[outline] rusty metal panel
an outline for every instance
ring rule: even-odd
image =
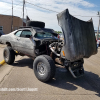
[[[65,58],[68,60],[73,61],[77,60],[81,58],[87,58],[91,56],[92,55],[97,53],[96,40],[94,30],[92,19],[86,22],[78,19],[71,15],[69,13],[68,9],[65,10],[57,15],[58,21],[59,24],[62,29],[64,37],[64,45],[62,49],[63,50],[65,51]]]

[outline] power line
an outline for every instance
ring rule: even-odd
[[[57,13],[61,13],[50,9],[39,6],[29,2],[25,1],[27,3],[40,8],[50,11]],[[87,17],[100,17],[98,16],[88,16],[76,15],[72,15],[74,16]],[[6,12],[11,9],[13,8],[11,8],[7,10],[0,13]],[[19,4],[15,4],[15,5],[19,5],[20,3]],[[16,8],[18,6],[13,7]],[[5,3],[7,3],[6,1]]]
[[[61,13],[50,9],[45,8],[34,4],[26,1],[27,3],[40,8],[50,11],[57,13]],[[87,17],[100,17],[98,16],[86,16],[78,15],[74,15],[74,16]]]
[[[49,9],[42,7],[36,5],[32,3],[26,1],[27,3],[35,6],[46,10],[54,12],[59,13],[59,12]]]
[[[87,16],[77,15],[73,15],[75,16],[86,17],[100,17],[98,16]]]

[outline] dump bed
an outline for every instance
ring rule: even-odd
[[[81,58],[87,58],[91,56],[92,55],[97,53],[96,40],[94,30],[92,19],[86,22],[78,19],[71,15],[69,13],[68,9],[65,10],[57,15],[59,25],[61,26],[63,32],[64,38],[64,45],[62,49],[63,52],[64,50],[65,54],[65,58],[68,60],[73,61],[77,60]]]

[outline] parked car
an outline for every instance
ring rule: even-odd
[[[0,36],[3,35],[4,35],[4,34],[2,30],[0,30]]]
[[[93,30],[93,26],[92,22],[85,22],[75,18],[71,18],[69,17],[74,17],[69,14],[68,10],[65,10],[65,11],[59,14],[58,15],[58,19],[61,24],[63,24],[64,25],[60,25],[64,31],[63,30],[64,37],[64,41],[63,43],[61,39],[60,41],[57,37],[58,34],[52,29],[48,29],[43,27],[46,25],[42,24],[40,26],[39,22],[37,25],[31,23],[29,26],[25,27],[23,27],[6,35],[1,36],[2,43],[6,44],[7,46],[4,50],[3,54],[5,62],[9,64],[11,64],[13,63],[15,59],[15,55],[22,55],[26,55],[31,58],[34,59],[33,66],[34,71],[35,75],[38,79],[39,80],[43,82],[46,82],[50,80],[54,77],[56,69],[55,64],[55,63],[61,65],[65,66],[66,69],[71,73],[74,78],[77,78],[83,75],[84,74],[84,70],[83,65],[84,61],[83,59],[84,57],[87,58],[91,56],[92,55],[97,53],[97,50],[95,40],[95,36],[93,32],[92,31],[90,32],[90,30]],[[71,24],[66,25],[67,22],[66,21],[71,22],[75,21],[76,22],[78,21],[80,25],[74,26],[76,25]],[[76,29],[76,36],[73,30],[71,29],[72,27]],[[83,29],[86,27],[86,30],[84,30],[84,33],[89,33],[88,35],[87,34],[83,34]],[[93,43],[92,45],[90,44],[88,45],[89,42]],[[90,33],[91,37],[89,37],[89,35]],[[80,27],[81,25],[81,29],[79,29]],[[86,26],[88,26],[89,24],[89,27]],[[80,31],[80,35],[79,33]],[[88,38],[88,42],[87,40]],[[92,46],[92,50],[91,48]],[[17,54],[16,53],[17,50]]]
[[[96,40],[97,44],[97,49],[100,45],[100,39]]]
[[[0,30],[0,36],[1,38],[1,35],[5,35],[4,34],[2,30]],[[0,43],[1,43],[1,39],[0,39]]]
[[[63,34],[58,35],[60,36],[60,40],[64,40],[64,38]]]

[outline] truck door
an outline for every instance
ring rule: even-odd
[[[31,38],[32,36],[32,32],[29,30],[26,30],[22,31],[22,32],[20,36],[20,41],[19,39],[20,47],[19,48],[21,52],[25,54],[30,56],[34,56],[35,40],[34,42],[33,38]]]

